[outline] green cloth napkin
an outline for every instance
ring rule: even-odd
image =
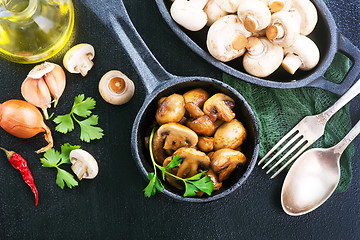
[[[332,93],[318,88],[306,87],[295,89],[277,89],[262,87],[248,83],[228,75],[224,73],[223,81],[238,90],[248,102],[252,108],[258,121],[260,133],[260,144],[259,159],[265,155],[275,144],[304,117],[308,115],[312,115],[320,113],[332,105],[339,97]],[[349,103],[332,117],[326,125],[325,134],[313,144],[310,148],[317,147],[326,148],[331,147],[339,142],[347,133],[352,127],[349,109]],[[342,156],[340,161],[341,169],[341,177],[336,192],[344,192],[349,187],[352,178],[351,159],[354,155],[354,147],[352,143],[345,151]],[[324,76],[329,80],[338,83],[342,81],[350,66],[349,58],[337,52],[331,65]]]

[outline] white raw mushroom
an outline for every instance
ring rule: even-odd
[[[262,0],[268,7],[270,9],[271,13],[273,13],[281,11],[289,11],[289,10],[291,7],[292,0]]]
[[[300,33],[300,22],[299,15],[295,12],[289,12],[281,11],[276,13],[272,14],[271,19],[271,23],[266,29],[266,35],[269,40],[273,43],[283,47],[287,47],[293,44],[299,35]]]
[[[228,15],[223,17],[218,20],[209,28],[207,36],[207,46],[208,50],[213,57],[223,62],[226,62],[238,57],[242,56],[246,50],[247,38],[252,35],[244,28],[244,26],[236,15]]]
[[[309,0],[292,0],[292,5],[290,11],[294,11],[298,13],[299,14],[301,19],[300,20],[300,33],[305,36],[311,33],[315,27],[318,20],[318,17],[316,8],[313,3]]]
[[[228,12],[227,12],[221,8],[217,2],[217,0],[209,0],[203,10],[207,15],[207,25],[210,26],[216,21],[222,17],[228,15]]]
[[[242,0],[216,0],[216,1],[220,7],[224,10],[229,13],[233,13],[237,12],[239,5]]]
[[[71,168],[78,178],[80,181],[82,178],[87,179],[92,179],[96,177],[98,173],[98,166],[97,162],[93,156],[91,154],[84,150],[80,149],[75,149],[70,152],[70,160],[72,164],[73,164]]]
[[[95,52],[93,46],[89,44],[83,43],[75,46],[68,50],[63,59],[63,64],[66,69],[71,73],[81,73],[82,76],[86,76],[88,72],[92,67],[94,65],[92,61],[91,61],[94,57],[95,56]]]
[[[111,70],[104,75],[101,79],[99,83],[99,91],[104,100],[109,103],[116,105],[121,105],[126,103],[133,97],[135,89],[134,83],[127,76],[121,72],[117,70]]]
[[[302,70],[309,70],[313,68],[318,64],[320,56],[319,50],[315,43],[309,38],[305,36],[300,35],[292,46],[284,49],[285,58],[283,59],[282,64],[283,68],[290,73],[293,74],[300,68]]]
[[[202,29],[206,25],[207,21],[207,15],[203,10],[208,0],[175,0],[172,4],[170,10],[171,15],[174,21],[185,28],[191,31],[198,31]]]
[[[247,31],[251,32],[255,32],[263,29],[267,27],[269,24],[271,20],[271,13],[269,9],[265,4],[265,3],[259,0],[242,0],[239,6],[237,13],[239,18],[241,22],[243,22],[245,27]]]
[[[271,43],[268,39],[264,37],[258,38],[254,37],[250,37],[249,42],[247,48],[248,52],[244,56],[243,60],[243,64],[244,68],[248,73],[257,77],[266,77],[275,71],[281,64],[283,57],[283,48],[277,45]]]

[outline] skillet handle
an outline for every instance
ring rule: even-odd
[[[340,84],[334,83],[328,80],[323,76],[308,85],[310,86],[317,87],[334,93],[340,95],[344,94],[358,79],[360,72],[360,50],[356,47],[346,38],[340,33],[338,35],[338,51],[342,53],[350,59],[352,63],[352,65],[349,70],[342,82]]]
[[[139,75],[146,88],[148,96],[161,82],[158,80],[164,81],[175,77],[163,68],[150,51],[133,25],[122,0],[82,0],[97,16],[104,24],[112,30],[125,51],[126,51],[130,58],[133,66]]]

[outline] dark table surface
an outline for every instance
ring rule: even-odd
[[[54,114],[65,114],[69,110],[76,95],[83,93],[96,99],[97,106],[93,113],[99,114],[99,124],[104,130],[105,135],[102,139],[86,143],[79,141],[79,128],[65,135],[54,131],[55,125],[50,121],[46,122],[53,132],[55,149],[59,150],[63,143],[79,144],[84,149],[92,153],[98,161],[100,170],[99,175],[93,180],[82,180],[77,188],[61,190],[55,183],[56,170],[41,167],[40,156],[33,151],[45,145],[42,135],[28,140],[18,139],[0,129],[0,145],[20,153],[27,158],[39,191],[39,205],[35,208],[32,194],[23,182],[20,176],[10,165],[2,154],[0,164],[0,239],[360,239],[360,231],[360,137],[354,141],[356,152],[352,162],[353,178],[351,185],[345,193],[335,194],[317,210],[300,217],[290,217],[283,212],[280,203],[280,195],[284,174],[271,181],[261,168],[256,167],[244,185],[227,197],[213,202],[202,204],[177,202],[160,193],[149,199],[144,197],[142,190],[147,184],[139,172],[131,155],[130,145],[131,127],[136,115],[144,100],[144,88],[126,53],[113,37],[111,31],[104,27],[81,1],[74,0],[76,15],[75,31],[70,41],[64,49],[49,61],[60,64],[65,51],[75,44],[85,42],[92,44],[96,49],[95,65],[86,77],[67,73],[67,86]],[[163,20],[154,1],[124,0],[130,16],[143,39],[159,61],[169,72],[181,76],[205,76],[221,79],[222,73],[191,51],[173,33]],[[111,69],[117,69],[125,73],[135,82],[136,88],[135,96],[128,104],[121,106],[113,106],[103,101],[97,89],[98,82],[102,75]],[[356,46],[360,47],[359,27],[360,23],[360,0],[345,1],[328,0],[328,6],[335,17],[340,31],[352,41]],[[0,58],[0,102],[10,99],[21,99],[20,86],[27,73],[35,65],[20,65]],[[353,124],[360,119],[360,98],[356,97],[351,104],[351,113]],[[87,0],[92,4],[98,4],[97,1]],[[111,4],[112,0],[106,0],[107,4]]]

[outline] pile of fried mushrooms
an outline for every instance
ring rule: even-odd
[[[172,17],[178,24],[191,31],[197,31],[209,25],[207,37],[207,47],[210,54],[219,61],[227,62],[243,55],[243,67],[248,73],[257,77],[267,77],[281,66],[292,75],[299,69],[309,70],[315,67],[319,61],[320,54],[317,46],[308,36],[314,29],[318,19],[316,8],[310,0],[174,0],[169,11]]]
[[[156,162],[166,167],[175,155],[179,155],[182,161],[177,167],[167,170],[173,174],[184,179],[191,177],[203,171],[210,177],[214,184],[214,190],[220,189],[224,180],[228,179],[235,168],[245,165],[246,161],[245,155],[239,149],[246,137],[246,131],[242,123],[235,118],[235,114],[232,110],[235,104],[234,100],[225,94],[217,93],[211,96],[203,89],[197,88],[189,91],[181,95],[175,93],[159,100],[155,118],[159,127],[154,134],[152,146],[154,158]],[[172,185],[180,190],[184,189],[183,183],[166,174],[166,180]]]

